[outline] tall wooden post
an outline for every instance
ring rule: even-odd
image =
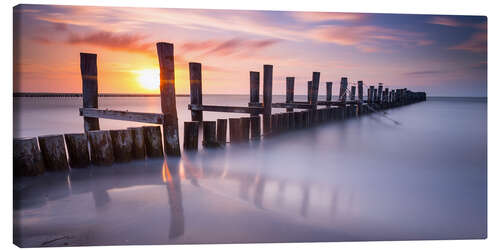
[[[332,84],[334,83],[330,82],[326,82],[326,101],[331,101],[332,99]]]
[[[383,83],[379,83],[377,94],[378,94],[377,97],[377,102],[381,102],[383,89]]]
[[[318,95],[320,76],[320,72],[313,72],[312,77],[312,102],[310,102],[314,105],[313,108],[316,109],[316,105],[318,100]]]
[[[342,77],[341,79],[339,95],[339,99],[341,102],[345,102],[346,100],[346,92],[348,83],[347,81],[347,77]]]
[[[271,65],[264,65],[263,86],[264,93],[263,94],[264,109],[263,122],[263,129],[264,135],[269,135],[271,132],[271,126],[272,92],[272,88],[273,70],[273,66]]]
[[[97,69],[97,54],[80,53],[80,64],[82,80],[82,86],[83,108],[98,108],[98,92]],[[84,131],[87,132],[93,130],[100,130],[99,119],[97,118],[84,117]]]
[[[258,105],[259,103],[259,92],[260,76],[260,72],[250,71],[250,98],[249,107],[252,106]],[[249,115],[254,116],[255,116],[260,114],[257,112],[253,112]]]
[[[358,86],[358,100],[361,104],[363,101],[363,81],[359,81],[357,82]]]
[[[374,101],[374,87],[373,85],[369,87],[369,91],[368,102],[371,103]]]
[[[166,156],[180,156],[180,151],[178,129],[178,122],[176,106],[175,85],[174,56],[174,45],[169,43],[160,42],[156,44],[159,62],[160,72],[160,85],[161,107],[162,113],[164,114],[163,129],[163,137],[165,145],[164,148]]]
[[[286,77],[286,103],[293,103],[294,99],[294,77]],[[292,112],[293,110],[293,108],[288,108],[286,109],[288,112]]]
[[[190,83],[190,97],[191,105],[202,106],[202,80],[201,63],[191,62],[189,63]],[[203,111],[199,110],[200,111],[195,111],[191,110],[192,121],[203,121]]]
[[[350,100],[353,101],[355,100],[355,96],[356,86],[351,86],[350,96]]]

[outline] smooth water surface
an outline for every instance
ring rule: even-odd
[[[306,130],[292,132],[246,145],[229,145],[223,150],[202,150],[196,155],[184,154],[181,160],[152,159],[104,167],[72,170],[70,174],[50,173],[43,176],[18,179],[14,181],[14,243],[24,246],[215,243],[340,241],[486,238],[486,188],[487,116],[486,101],[476,101],[439,99],[388,110],[388,116],[402,124],[398,125],[376,114],[327,124]],[[77,109],[82,99],[55,99],[36,105],[36,100],[19,105],[14,136],[31,136],[54,133],[81,132],[83,125]],[[132,101],[108,98],[103,101],[113,108],[117,106],[134,111],[159,112],[159,100],[140,98]],[[243,97],[203,97],[206,104],[245,105],[248,100]],[[190,119],[186,108],[188,98],[177,98],[180,121]],[[105,129],[132,126],[138,124],[102,120],[101,127]],[[206,120],[239,115],[204,112]]]

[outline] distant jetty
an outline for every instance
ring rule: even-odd
[[[82,97],[82,93],[56,93],[34,92],[14,92],[12,97]],[[100,97],[160,97],[160,94],[130,94],[110,93],[101,93],[97,95]],[[176,96],[183,97],[189,97],[189,95],[187,94],[176,94]]]

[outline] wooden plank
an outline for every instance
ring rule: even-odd
[[[261,120],[260,116],[251,116],[250,119],[250,125],[251,131],[250,138],[254,140],[260,140],[261,134]]]
[[[164,151],[162,145],[162,136],[160,126],[143,126],[145,143],[146,149],[146,154],[148,158],[152,158],[163,157],[163,153]]]
[[[333,83],[331,82],[326,82],[326,101],[332,101],[332,87]]]
[[[263,72],[264,70],[263,79],[263,101],[264,105],[263,116],[263,129],[264,135],[270,134],[271,132],[271,127],[272,93],[272,88],[273,82],[272,84],[273,76],[273,66],[271,65],[264,65]]]
[[[118,120],[131,121],[146,123],[159,124],[163,124],[164,116],[163,114],[151,113],[135,112],[112,110],[103,110],[92,108],[79,108],[80,116],[89,117],[102,118]]]
[[[271,124],[272,134],[274,135],[279,133],[279,114],[272,114],[271,117]]]
[[[144,159],[146,155],[145,141],[144,136],[144,131],[143,127],[130,127],[132,128],[127,128],[132,131],[133,143],[132,159]]]
[[[221,146],[225,146],[225,145],[227,141],[227,119],[217,119],[217,141],[220,147]]]
[[[309,104],[295,103],[273,103],[272,106],[274,108],[289,108],[306,109],[311,109],[315,106],[313,104]]]
[[[91,161],[94,165],[101,166],[108,166],[113,164],[114,160],[114,156],[112,143],[111,138],[109,131],[97,130],[99,131],[89,131],[88,134],[89,144],[90,142]]]
[[[191,104],[196,105],[202,105],[202,71],[201,64],[199,63],[191,62],[189,63],[190,85],[190,98]],[[192,121],[203,121],[203,111],[191,110],[191,113]]]
[[[233,143],[237,143],[241,142],[241,123],[239,118],[229,118],[229,124],[230,142]]]
[[[202,144],[204,147],[211,148],[217,147],[218,145],[216,134],[216,121],[203,121],[203,139]]]
[[[238,113],[249,113],[247,114],[261,113],[264,109],[261,107],[246,107],[228,106],[208,105],[203,105],[201,106],[188,104],[188,109],[193,110],[199,110],[217,112]]]
[[[248,117],[242,117],[241,119],[240,117],[241,135],[241,140],[245,142],[249,140],[250,132],[250,118]]]
[[[88,147],[88,139],[86,134],[82,133],[78,133],[74,134],[66,134],[64,135],[66,143],[67,153],[68,151],[69,164],[71,168],[83,168],[87,167],[90,163],[90,159]]]
[[[159,61],[160,75],[160,86],[161,106],[161,110],[164,115],[163,126],[163,137],[165,144],[164,150],[167,156],[180,157],[180,151],[178,127],[178,122],[176,106],[175,81],[174,60],[174,48],[173,44],[161,42],[156,44],[157,46],[157,52]]]
[[[45,168],[41,152],[39,148],[38,142],[36,137],[29,138],[14,138],[13,152],[14,176],[18,177],[23,176],[34,176],[43,174],[45,172]]]
[[[114,156],[116,162],[128,162],[132,160],[133,146],[133,140],[132,131],[127,129],[121,129],[119,130],[110,130],[110,134],[113,146],[113,150]]]
[[[98,108],[98,92],[97,69],[97,54],[80,53],[80,65],[82,80],[82,90],[83,108]],[[99,130],[99,119],[91,117],[84,117],[84,131]]]
[[[183,145],[184,151],[197,151],[198,149],[198,138],[199,122],[195,121],[191,121],[193,122],[184,122],[184,141]]]
[[[44,161],[46,170],[53,171],[65,171],[69,170],[69,165],[67,161],[66,149],[63,135],[47,135],[45,136],[39,136],[38,139],[40,147]]]
[[[346,97],[346,93],[347,89],[348,81],[347,77],[342,77],[341,79],[339,95],[339,101],[344,102],[345,102],[347,98]]]

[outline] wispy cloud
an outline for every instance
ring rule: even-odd
[[[462,26],[462,23],[461,23],[455,19],[450,17],[446,17],[436,16],[437,17],[432,17],[427,23],[434,24],[445,26],[458,27]]]
[[[446,71],[438,70],[425,70],[421,71],[416,71],[408,72],[404,73],[404,75],[411,76],[422,76],[435,75],[440,74],[447,73]]]
[[[404,45],[419,46],[425,46],[434,43],[430,40],[425,38],[424,34],[415,32],[410,32],[370,25],[347,26],[337,25],[323,25],[311,31],[311,36],[320,41],[333,43],[346,46],[353,46],[365,52],[372,52],[379,51],[381,42],[386,41],[391,41],[398,42]]]
[[[457,45],[453,46],[448,49],[453,50],[462,50],[472,52],[485,53],[487,50],[487,33],[485,32],[476,32],[467,40]]]
[[[144,42],[145,36],[137,34],[124,34],[101,31],[84,35],[74,34],[75,33],[70,34],[68,40],[65,42],[71,45],[79,44],[83,44],[97,46],[111,50],[125,51],[129,52],[140,53],[152,54],[153,50],[152,42]]]

